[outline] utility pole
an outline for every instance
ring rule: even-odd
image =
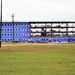
[[[13,36],[12,38],[13,40],[13,44],[14,42],[14,14],[12,14],[12,25],[13,33],[12,31]]]
[[[0,8],[0,48],[1,46],[1,42],[2,30],[2,0],[0,0],[0,5],[1,3]]]

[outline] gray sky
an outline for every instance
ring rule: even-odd
[[[66,21],[75,21],[75,8],[74,10],[75,6],[75,0],[3,0],[3,21],[11,21],[11,14],[14,13],[15,15],[15,21],[61,21],[59,20],[63,21],[65,20]]]

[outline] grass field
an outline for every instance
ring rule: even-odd
[[[75,44],[30,44],[32,43],[28,44],[21,43],[19,44],[12,44],[8,43],[10,44],[2,44],[2,48],[0,48],[0,75],[75,75]]]

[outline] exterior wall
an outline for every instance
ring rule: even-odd
[[[75,42],[75,37],[37,37],[35,38],[31,38],[33,42],[40,42],[44,43],[51,42],[60,42],[61,44],[61,42],[65,43],[66,41],[66,43],[71,42]]]
[[[71,37],[32,37],[30,36],[31,28],[30,23],[28,22],[14,22],[14,41],[25,42],[31,41],[36,42],[44,42],[42,43],[51,42],[75,42],[75,36]],[[13,23],[11,22],[3,22],[2,25],[2,42],[13,42]]]
[[[37,38],[32,38],[34,42],[68,42],[68,37],[35,37]]]
[[[14,41],[25,42],[30,38],[30,27],[29,23],[25,22],[15,22],[14,25]],[[12,22],[3,22],[2,25],[2,42],[12,42],[13,40],[13,26]]]

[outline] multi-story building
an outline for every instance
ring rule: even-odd
[[[22,42],[75,42],[75,22],[64,21],[62,22],[63,21],[56,22],[52,21],[54,22],[13,22],[15,23],[11,22],[3,22],[2,25],[2,42],[11,42],[15,41]]]

